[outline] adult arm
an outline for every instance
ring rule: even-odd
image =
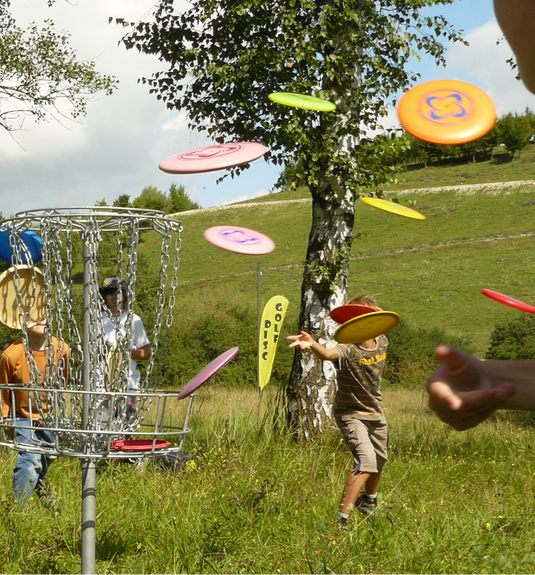
[[[494,6],[496,17],[509,43],[515,54],[519,69],[521,79],[531,92],[535,93],[535,0],[494,0]]]
[[[131,359],[135,360],[136,361],[149,359],[151,356],[151,349],[149,344],[148,344],[136,349],[131,350]]]
[[[311,335],[304,331],[301,331],[300,334],[286,337],[294,342],[289,345],[289,348],[298,347],[302,350],[311,350],[321,361],[337,361],[339,358],[339,351],[335,348],[327,348],[316,341]]]
[[[436,354],[442,365],[433,373],[427,383],[427,390],[429,394],[429,407],[436,412],[440,419],[460,431],[476,426],[498,409],[507,409],[535,411],[535,360],[510,361],[506,360],[480,360],[465,352],[449,346],[441,346],[436,349]]]

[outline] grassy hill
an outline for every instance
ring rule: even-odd
[[[472,339],[480,353],[485,352],[493,326],[513,319],[520,312],[492,301],[480,294],[482,288],[494,289],[528,302],[535,302],[535,294],[532,288],[533,238],[535,231],[535,182],[526,179],[532,174],[535,180],[535,148],[530,148],[515,163],[505,163],[501,155],[489,162],[450,167],[430,168],[406,172],[403,181],[385,192],[385,199],[396,198],[427,216],[425,221],[408,219],[377,210],[361,202],[356,204],[356,220],[354,232],[363,234],[353,245],[349,281],[349,294],[366,293],[376,295],[384,308],[396,311],[417,327],[429,328],[438,326],[455,335],[465,335]],[[222,306],[245,305],[257,308],[257,265],[262,267],[261,286],[262,306],[274,295],[281,294],[290,300],[285,329],[289,334],[296,329],[300,297],[300,287],[311,217],[310,198],[305,189],[299,189],[269,195],[251,202],[179,214],[183,226],[178,315],[191,319]],[[277,249],[269,255],[251,257],[227,252],[210,245],[203,237],[203,230],[214,225],[238,225],[252,228],[268,235],[276,242]],[[480,184],[494,181],[502,185],[485,186]],[[467,180],[479,185],[469,188]],[[151,251],[148,241],[144,249]]]

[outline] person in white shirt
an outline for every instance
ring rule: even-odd
[[[110,276],[104,280],[99,290],[107,308],[107,313],[103,313],[104,340],[111,349],[117,344],[117,340],[127,335],[127,323],[129,315],[126,309],[128,295],[126,281],[118,276]],[[131,327],[130,355],[129,370],[127,382],[127,389],[134,392],[140,389],[141,374],[137,367],[137,361],[148,360],[151,356],[150,343],[141,318],[133,312],[130,317],[132,322]],[[127,420],[135,413],[135,395],[128,396]]]

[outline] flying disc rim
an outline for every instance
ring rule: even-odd
[[[365,197],[361,196],[359,200],[375,208],[411,219],[423,220],[427,219],[426,216],[415,210],[406,206],[390,201],[379,198],[371,197]]]
[[[11,231],[5,228],[0,228],[0,260],[10,264],[18,263],[13,261],[13,253],[9,238],[11,234],[18,235],[24,244],[25,248],[22,248],[21,252],[22,258],[21,264],[35,264],[42,260],[42,239],[36,234],[30,230],[27,230],[19,234]],[[28,254],[30,257],[30,261],[28,261]]]
[[[205,230],[203,235],[206,240],[213,245],[222,249],[236,253],[247,255],[263,255],[272,252],[276,247],[274,241],[266,235],[262,233],[252,229],[239,226],[215,226]],[[242,242],[237,238],[243,237]]]
[[[188,397],[216,373],[225,366],[235,357],[239,350],[238,346],[234,347],[229,349],[218,356],[197,373],[186,385],[179,394],[178,400]]]
[[[223,144],[216,144],[199,148],[171,156],[161,161],[159,165],[159,169],[170,174],[191,174],[202,173],[226,169],[254,161],[264,155],[267,151],[267,146],[258,142],[232,142]]]
[[[32,327],[36,325],[45,317],[46,309],[45,284],[43,272],[40,269],[30,265],[11,266],[0,275],[0,300],[3,304],[0,308],[0,323],[11,329],[18,330],[22,329],[17,301],[17,290],[14,282],[15,270],[18,270],[20,281],[19,289],[22,300],[24,313],[29,312],[26,323],[27,327]],[[33,280],[34,276],[36,281],[34,293],[33,286]]]
[[[314,96],[306,95],[290,92],[276,92],[268,95],[268,98],[273,101],[280,104],[310,110],[326,112],[332,111],[336,109],[336,105],[332,102]]]
[[[478,139],[487,134],[494,125],[497,119],[496,108],[491,98],[483,90],[471,84],[457,80],[444,79],[427,82],[417,85],[405,93],[400,100],[397,109],[398,119],[405,130],[415,137],[427,142],[444,145],[451,145],[467,143]]]
[[[352,343],[357,344],[377,337],[388,332],[398,324],[400,320],[400,316],[396,312],[388,311],[378,311],[362,315],[349,320],[340,326],[336,331],[333,338],[340,343],[350,344]]]
[[[535,313],[535,307],[522,301],[502,293],[487,289],[482,289],[481,292],[484,295],[498,302],[509,306],[522,311],[533,314]]]
[[[171,445],[170,441],[163,440],[139,439],[137,440],[116,440],[110,443],[111,450],[116,451],[133,451],[137,452],[157,450],[163,449]]]
[[[377,310],[371,307],[358,304],[349,304],[349,303],[337,307],[330,311],[330,316],[332,320],[338,323],[342,324],[356,317],[366,314],[375,312]]]

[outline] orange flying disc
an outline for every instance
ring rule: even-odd
[[[397,203],[373,197],[360,197],[361,201],[367,204],[382,210],[399,215],[409,218],[422,220],[427,218],[425,216],[413,209]]]
[[[418,85],[406,92],[399,102],[397,110],[399,120],[405,130],[417,138],[431,143],[447,145],[461,144],[473,141],[483,136],[492,128],[496,121],[496,110],[493,102],[487,94],[477,87],[465,82],[454,80],[437,80]]]
[[[400,317],[397,313],[389,311],[378,311],[358,316],[342,324],[336,331],[333,338],[340,343],[361,343],[385,333],[389,331],[399,323]]]

